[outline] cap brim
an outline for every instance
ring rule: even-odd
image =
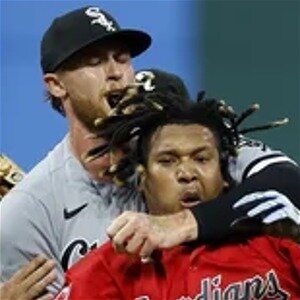
[[[122,43],[127,46],[132,56],[133,57],[137,56],[147,50],[151,44],[151,37],[146,33],[141,31],[126,29],[115,32],[113,32],[101,38],[94,41],[95,42],[100,42],[117,41]]]
[[[66,53],[56,64],[56,65],[52,67],[53,71],[57,70],[63,63],[71,57],[76,54],[83,49],[95,43],[104,43],[112,41],[116,41],[121,43],[125,45],[129,50],[132,57],[135,57],[143,52],[148,49],[151,44],[152,39],[147,33],[140,31],[128,29],[123,29],[125,30],[121,30],[114,32],[110,32],[106,35],[102,35],[101,37],[96,37],[80,45],[74,49],[70,52]]]

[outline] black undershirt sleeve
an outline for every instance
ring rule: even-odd
[[[200,204],[193,208],[191,210],[198,224],[198,242],[206,242],[219,240],[235,234],[236,230],[231,225],[235,221],[246,216],[245,208],[234,209],[232,207],[236,201],[237,201],[247,194],[259,191],[275,190],[287,196],[296,207],[300,208],[300,168],[291,163],[277,163],[267,167],[258,173],[246,179],[240,184],[226,194],[208,202]]]

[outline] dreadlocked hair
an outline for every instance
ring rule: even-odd
[[[88,161],[95,159],[107,153],[112,156],[116,149],[123,149],[126,154],[124,158],[111,166],[106,175],[110,175],[117,184],[125,183],[128,178],[132,176],[138,166],[142,165],[146,166],[148,157],[151,138],[157,129],[166,125],[177,124],[187,125],[192,124],[198,124],[209,128],[213,133],[217,141],[222,175],[227,182],[233,184],[228,169],[228,162],[230,157],[237,156],[237,150],[240,140],[240,135],[244,130],[253,131],[257,128],[239,130],[239,125],[250,115],[257,110],[257,106],[253,106],[244,112],[239,116],[233,111],[232,107],[226,105],[225,102],[214,99],[205,98],[203,92],[199,94],[196,102],[190,102],[182,101],[179,96],[172,93],[166,93],[162,94],[158,93],[135,94],[131,97],[127,97],[125,101],[121,101],[115,108],[114,115],[102,120],[96,124],[97,129],[96,135],[106,139],[108,144],[91,149],[84,158]],[[278,126],[273,124],[267,126],[268,128]]]

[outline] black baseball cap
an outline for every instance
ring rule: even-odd
[[[161,69],[152,68],[150,69],[145,69],[137,71],[135,75],[135,79],[137,83],[141,84],[143,92],[149,92],[168,93],[172,93],[187,101],[191,99],[187,88],[184,82],[178,75],[161,70]]]
[[[92,6],[77,9],[54,19],[51,25],[45,33],[41,42],[41,66],[44,73],[53,72],[58,69],[60,65],[73,55],[82,49],[96,42],[115,41],[119,41],[123,43],[127,46],[133,58],[145,51],[151,45],[151,37],[146,33],[142,31],[130,29],[122,29],[115,19],[107,12],[97,7]]]

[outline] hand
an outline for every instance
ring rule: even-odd
[[[30,262],[23,267],[18,271],[7,281],[1,284],[0,289],[0,299],[3,300],[49,300],[54,298],[50,293],[43,293],[46,291],[46,287],[55,280],[56,277],[54,269],[56,263],[52,260],[47,259],[39,255]]]
[[[277,221],[285,219],[289,219],[293,221],[296,225],[300,225],[300,210],[295,207],[293,203],[284,195],[278,192],[273,190],[269,190],[269,191],[253,193],[245,196],[236,202],[233,207],[238,208],[252,204],[251,208],[247,212],[247,217],[252,217],[261,216],[263,224],[270,224]]]
[[[143,258],[150,257],[151,253],[156,249],[163,249],[172,247],[196,239],[198,234],[197,230],[198,230],[196,221],[189,210],[184,210],[174,214],[157,216],[134,212],[126,211],[114,220],[107,230],[107,234],[111,239],[117,251],[122,252],[126,252],[129,254],[136,254]]]

